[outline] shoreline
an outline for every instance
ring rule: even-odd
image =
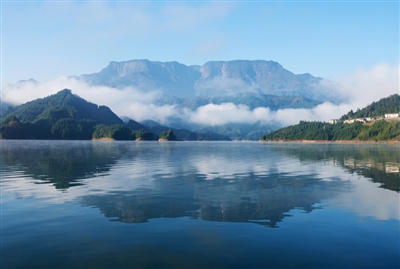
[[[392,141],[394,140],[386,141],[374,141],[366,140],[368,141],[352,140],[337,140],[333,141],[325,140],[259,140],[259,142],[264,143],[270,142],[271,143],[335,143],[342,144],[340,143],[347,144],[400,144],[400,141]]]
[[[92,141],[117,141],[115,139],[111,138],[92,138]]]

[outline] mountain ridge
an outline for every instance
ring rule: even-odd
[[[335,97],[327,89],[319,84],[323,79],[307,73],[297,75],[284,68],[278,62],[262,60],[209,61],[202,65],[187,65],[174,61],[169,62],[151,61],[147,59],[140,59],[117,62],[112,60],[105,68],[96,73],[72,76],[91,85],[102,85],[117,88],[134,87],[144,91],[159,90],[165,94],[178,97],[203,96],[211,97],[229,95],[247,92],[285,96],[300,95],[304,97],[322,101],[335,101]]]
[[[2,117],[0,123],[0,139],[59,139],[76,140],[103,139],[126,140],[156,140],[162,131],[170,129],[177,133],[176,137],[180,140],[231,140],[227,137],[219,134],[209,133],[197,133],[183,129],[177,129],[160,125],[155,122],[150,128],[129,118],[127,122],[123,122],[110,108],[89,102],[75,94],[69,89],[64,89],[53,95],[36,99],[6,111]]]

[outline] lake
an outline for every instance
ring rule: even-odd
[[[144,142],[96,141],[22,141],[2,140],[1,148],[1,268],[400,268],[400,194],[400,145],[374,144],[219,142]]]

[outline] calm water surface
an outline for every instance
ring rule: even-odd
[[[233,142],[117,142],[71,141],[1,141],[1,268],[400,268],[400,262],[400,199],[400,145],[359,145]]]

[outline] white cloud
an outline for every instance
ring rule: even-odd
[[[190,115],[190,121],[200,124],[209,125],[219,125],[229,123],[233,123],[237,122],[242,123],[248,122],[249,123],[254,123],[255,119],[253,114],[247,106],[240,105],[236,105],[231,103],[224,103],[220,105],[208,104],[198,108],[194,114]]]
[[[232,6],[230,3],[212,3],[193,6],[193,5],[184,4],[180,3],[181,4],[173,4],[167,5],[165,9],[163,9],[161,13],[163,17],[163,29],[170,30],[178,31],[185,30],[193,30],[193,28],[199,25],[208,23],[212,21],[221,20],[228,14]]]
[[[16,105],[22,104],[35,99],[45,97],[54,94],[63,89],[71,89],[73,93],[90,102],[100,105],[105,105],[111,108],[118,116],[128,116],[136,120],[140,121],[148,119],[152,119],[163,123],[167,121],[167,118],[176,114],[175,106],[157,106],[152,103],[159,93],[158,91],[147,92],[143,92],[131,87],[120,89],[112,88],[104,86],[90,86],[85,83],[72,78],[60,77],[60,78],[42,83],[36,84],[28,81],[24,83],[12,85],[8,85],[3,88],[3,92],[2,101]]]
[[[334,79],[335,82],[325,80],[320,83],[330,88],[339,95],[346,97],[346,104],[350,104],[354,109],[361,108],[369,104],[382,98],[387,97],[393,94],[400,94],[399,81],[399,65],[391,66],[385,63],[379,63],[368,70],[362,69],[356,70],[355,72],[347,74],[342,74]]]
[[[310,109],[281,109],[273,112],[269,108],[261,107],[251,110],[246,105],[236,105],[231,103],[215,104],[209,104],[200,107],[193,111],[186,109],[182,111],[178,110],[176,106],[170,105],[156,106],[154,102],[159,92],[143,92],[131,87],[120,89],[111,88],[103,86],[91,86],[75,79],[64,77],[38,84],[28,82],[15,85],[8,85],[3,87],[2,100],[14,104],[20,104],[38,98],[42,98],[68,87],[72,92],[89,101],[97,104],[109,106],[118,116],[127,116],[138,121],[150,119],[167,124],[170,117],[176,117],[194,123],[204,125],[220,125],[228,123],[251,123],[261,122],[267,124],[280,124],[284,126],[295,124],[302,120],[309,121],[327,121],[333,118],[338,118],[352,109],[362,108],[372,102],[399,92],[399,67],[380,64],[369,70],[360,70],[351,75],[346,76],[329,85],[331,89],[339,94],[347,94],[346,102],[338,105],[326,102]]]

